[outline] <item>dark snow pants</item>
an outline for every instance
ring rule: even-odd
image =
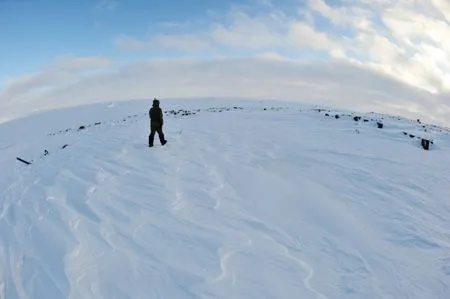
[[[158,123],[151,123],[150,133],[149,138],[149,146],[153,146],[154,142],[154,137],[156,132],[158,133],[159,139],[162,145],[163,145],[166,143],[162,129],[162,124]]]

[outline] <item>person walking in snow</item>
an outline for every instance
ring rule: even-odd
[[[160,102],[155,98],[153,101],[153,105],[150,109],[149,111],[150,125],[150,133],[148,143],[149,143],[149,147],[153,147],[155,131],[156,133],[157,131],[161,145],[165,145],[167,142],[164,137],[164,134],[162,130],[163,124],[163,114],[162,110],[159,106]]]

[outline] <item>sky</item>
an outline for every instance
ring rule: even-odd
[[[421,119],[438,124],[450,125],[450,2],[443,0],[238,0],[234,1],[128,0],[0,0],[0,121],[5,120],[38,110],[90,103],[141,98],[214,97],[266,98],[305,102],[363,111],[374,111]]]

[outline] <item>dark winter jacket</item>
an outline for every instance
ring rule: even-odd
[[[160,126],[158,125],[163,125],[163,114],[162,109],[158,106],[153,106],[149,111],[149,116],[151,120],[151,125]]]

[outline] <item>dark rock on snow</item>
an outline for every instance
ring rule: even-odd
[[[426,139],[422,138],[421,140],[421,144],[424,150],[429,150],[430,146],[430,141]]]

